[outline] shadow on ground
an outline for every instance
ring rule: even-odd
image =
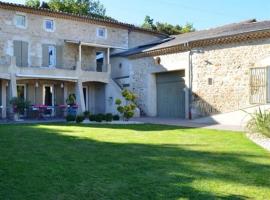
[[[197,180],[214,181],[219,185],[220,181],[230,184],[261,187],[270,187],[270,182],[268,178],[270,174],[270,165],[251,162],[246,158],[265,158],[263,156],[240,153],[218,153],[198,150],[196,145],[189,144],[175,145],[168,145],[164,144],[158,145],[126,143],[117,143],[103,142],[71,136],[63,135],[57,129],[41,127],[34,125],[2,126],[0,136],[0,147],[1,151],[0,164],[0,196],[4,199],[120,199],[210,199],[231,199],[240,200],[249,199],[249,196],[228,193],[224,191],[220,193],[208,192],[195,186]],[[128,126],[111,126],[105,128],[120,129],[127,129],[141,131],[155,131],[180,129],[179,127],[142,125]],[[97,129],[103,125],[94,125]],[[180,130],[187,130],[190,128],[183,128]]]

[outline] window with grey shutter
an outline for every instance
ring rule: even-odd
[[[28,43],[27,42],[23,42],[22,40],[22,65],[23,67],[27,67],[28,65]]]
[[[13,40],[14,51],[14,55],[16,58],[16,65],[19,67],[27,67],[28,65],[28,43],[23,41],[19,41],[15,40],[14,42]]]
[[[49,45],[47,44],[43,44],[42,47],[42,66],[45,67],[49,67],[49,56],[48,51]]]
[[[62,68],[63,66],[63,46],[56,46],[56,67]]]
[[[16,58],[16,65],[19,67],[23,66],[22,65],[22,60],[21,55],[22,57],[22,52],[21,41],[15,41],[17,40],[13,41],[14,54],[13,54]]]

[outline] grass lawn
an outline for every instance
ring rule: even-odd
[[[123,126],[115,125],[94,125],[84,126],[52,124],[50,125],[0,125],[0,199],[44,200],[95,199],[135,200],[152,199],[201,199],[205,200],[214,199],[260,199],[265,200],[270,198],[270,154],[249,141],[244,134],[235,132],[182,128],[171,126],[147,125],[128,125]]]

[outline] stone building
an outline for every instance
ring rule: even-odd
[[[232,24],[206,30],[183,34],[176,36],[169,36],[110,19],[102,19],[89,16],[82,16],[13,4],[0,2],[0,109],[1,118],[9,117],[12,112],[9,103],[10,98],[19,96],[31,102],[31,105],[47,105],[53,115],[57,115],[57,108],[65,104],[69,95],[75,94],[80,113],[87,110],[93,113],[116,113],[114,102],[116,98],[121,98],[121,90],[126,88],[135,92],[138,96],[138,105],[141,115],[192,119],[209,116],[216,121],[228,120],[237,123],[244,118],[240,111],[264,105],[266,109],[270,100],[269,71],[270,61],[270,21],[259,22],[252,20]]]
[[[257,22],[255,19],[242,22],[223,26],[207,30],[193,32],[179,35],[153,42],[119,53],[113,55],[111,61],[113,68],[112,73],[113,77],[125,77],[122,81],[124,85],[138,94],[139,98],[139,106],[145,114],[149,116],[170,117],[177,117],[191,119],[210,116],[216,116],[223,113],[227,121],[242,120],[239,111],[257,107],[259,105],[267,105],[270,100],[269,72],[270,60],[270,21]]]
[[[11,106],[9,102],[12,97],[20,97],[29,100],[34,109],[40,105],[46,105],[52,115],[57,115],[57,108],[66,104],[66,100],[70,94],[75,94],[80,113],[87,110],[93,113],[102,113],[115,112],[114,99],[121,97],[121,89],[111,78],[111,72],[110,53],[123,51],[148,42],[158,40],[167,37],[166,35],[136,27],[132,25],[119,22],[115,20],[76,15],[60,12],[54,12],[47,9],[33,8],[22,5],[0,2],[0,102],[1,118],[8,118],[12,112]]]

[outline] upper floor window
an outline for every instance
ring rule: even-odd
[[[63,63],[63,46],[56,45],[52,44],[43,44],[42,47],[42,67],[46,67],[53,68],[57,67],[61,68]]]
[[[106,39],[105,38],[107,37],[107,29],[105,28],[97,28],[97,37],[102,38]]]
[[[26,16],[22,14],[16,14],[15,17],[15,25],[20,28],[26,28]]]
[[[44,29],[49,32],[53,32],[55,29],[55,25],[54,20],[49,19],[45,19],[44,22]]]

